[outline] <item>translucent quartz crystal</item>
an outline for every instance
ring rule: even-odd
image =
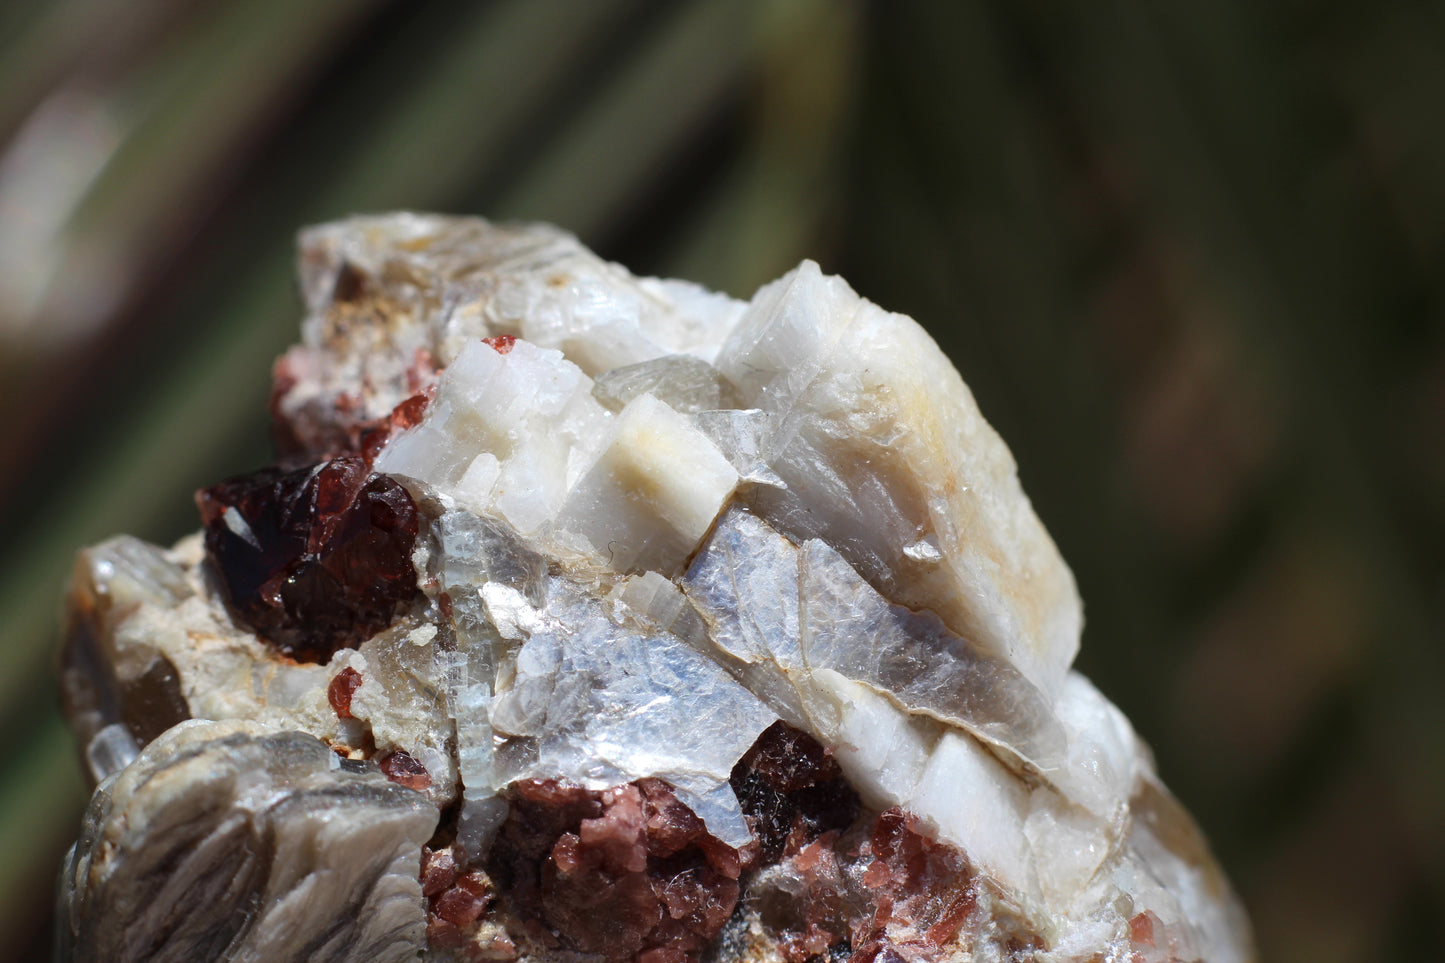
[[[808,261],[743,303],[683,282],[636,278],[554,228],[399,213],[328,224],[302,233],[303,340],[276,363],[272,412],[281,463],[198,493],[203,532],[164,550],[123,536],[80,553],[72,583],[62,688],[96,793],[61,880],[61,960],[771,961],[1242,962],[1253,958],[1247,923],[1197,829],[1156,778],[1149,752],[1120,712],[1072,669],[1082,615],[1072,576],[1023,495],[1012,458],[945,357],[915,322],[874,306]]]

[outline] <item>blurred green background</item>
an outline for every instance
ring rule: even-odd
[[[1266,961],[1439,960],[1445,893],[1445,198],[1445,8],[1417,1],[856,3],[839,0],[360,2],[341,0],[6,0],[0,7],[0,713],[11,737],[0,765],[0,960],[40,960],[47,954],[51,881],[84,802],[74,750],[58,717],[51,667],[63,577],[76,547],[123,530],[165,543],[195,526],[192,489],[266,461],[269,361],[297,336],[292,239],[298,225],[355,212],[405,207],[555,221],[638,272],[685,276],[742,295],[809,255],[883,305],[915,315],[951,354],[1018,458],[1025,486],[1078,576],[1089,616],[1080,663],[1156,748],[1162,774],[1200,819],[1249,907]]]

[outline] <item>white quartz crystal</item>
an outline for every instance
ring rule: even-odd
[[[202,781],[246,812],[331,780],[351,786],[342,796],[381,810],[382,837],[419,848],[431,830],[396,793],[452,820],[460,852],[480,867],[509,817],[509,791],[530,779],[598,789],[663,779],[718,842],[750,854],[760,825],[735,788],[734,767],[779,719],[822,744],[871,820],[895,807],[977,876],[968,933],[907,959],[1004,960],[1022,932],[1045,963],[1146,959],[1240,963],[1251,958],[1247,924],[1193,824],[1157,781],[1149,752],[1120,711],[1071,667],[1083,622],[1073,578],[1022,491],[1013,459],[945,355],[913,320],[877,307],[809,261],[741,303],[682,282],[635,278],[555,229],[401,213],[329,224],[303,233],[304,342],[279,362],[275,413],[299,452],[313,460],[370,445],[371,468],[403,484],[419,514],[415,594],[383,629],[316,664],[281,658],[222,599],[198,538],[164,551],[126,538],[84,552],[71,596],[78,626],[67,661],[70,710],[105,798],[91,807],[123,855],[172,804],[138,781],[153,770],[199,800]],[[316,851],[312,861],[273,871],[243,959],[292,958],[265,941],[282,926],[308,927],[306,901],[353,893],[325,867],[349,822],[334,830],[303,818],[283,830]],[[399,927],[414,927],[415,882],[393,884],[402,850],[357,854],[379,881],[365,899],[385,900]],[[227,729],[173,729],[157,742],[125,714],[155,690],[180,718],[246,721]],[[410,789],[387,786],[370,764],[404,751],[428,774]],[[284,730],[288,762],[251,787],[243,765]],[[797,895],[825,860],[795,879],[783,863],[758,871],[759,884]],[[865,861],[835,878],[854,898],[879,873]],[[122,897],[74,876],[72,906]],[[175,756],[189,738],[218,766],[213,778]],[[219,522],[246,542],[262,538],[238,511]],[[839,839],[833,859],[857,858],[866,832]],[[93,838],[72,869],[106,866]],[[606,833],[633,827],[621,809]]]

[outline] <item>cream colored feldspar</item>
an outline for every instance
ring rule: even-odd
[[[747,404],[768,412],[773,418],[764,445],[769,465],[788,486],[766,501],[772,523],[789,535],[823,536],[887,597],[900,604],[937,613],[954,632],[1010,662],[1042,689],[1055,693],[1079,646],[1083,614],[1073,577],[1022,491],[1011,452],[983,417],[962,378],[926,332],[909,317],[884,311],[856,294],[841,278],[824,276],[816,263],[809,261],[759,291],[721,350],[717,363]]]
[[[610,441],[584,477],[573,488],[559,518],[560,527],[580,533],[611,568],[621,571],[640,569],[675,576],[700,543],[737,485],[739,474],[710,440],[684,416],[649,394],[641,394],[619,412]]]

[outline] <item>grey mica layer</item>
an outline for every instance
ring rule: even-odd
[[[670,355],[600,373],[595,379],[592,391],[594,397],[614,414],[620,412],[627,403],[645,393],[653,395],[677,411],[687,414],[737,407],[736,397],[730,385],[713,366],[702,360],[688,355]]]
[[[180,724],[150,744],[130,767],[99,785],[86,814],[82,834],[62,868],[56,960],[77,963],[288,963],[400,963],[417,959],[425,940],[425,910],[418,880],[421,849],[435,829],[437,814],[424,795],[390,784],[373,765],[343,762],[316,738],[297,732],[269,732],[253,724],[190,721]]]
[[[732,508],[722,517],[682,582],[686,594],[708,623],[716,647],[731,658],[722,661],[787,720],[806,713],[807,696],[788,690],[806,683],[811,669],[825,668],[881,692],[907,711],[961,727],[1044,770],[1056,764],[1064,749],[1064,734],[1042,693],[1004,661],[982,654],[966,640],[949,631],[935,615],[888,603],[833,549],[814,538],[799,548],[746,509]]]
[[[600,789],[649,775],[665,779],[708,825],[711,833],[737,848],[752,838],[728,781],[733,766],[778,716],[718,666],[676,636],[619,618],[600,600],[583,592],[565,578],[552,578],[546,608],[535,618],[516,657],[515,677],[493,702],[492,721],[499,737],[497,778],[503,783],[564,773],[589,788]]]

